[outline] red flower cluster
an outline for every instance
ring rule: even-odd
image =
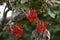
[[[36,23],[38,20],[38,16],[36,12],[36,10],[31,9],[27,11],[27,18],[29,21],[30,22]]]
[[[36,27],[37,32],[44,32],[46,30],[46,26],[45,22],[42,21],[38,23]]]
[[[13,36],[19,38],[17,37],[22,37],[23,32],[21,28],[22,27],[18,25],[14,25],[12,28],[12,34]]]

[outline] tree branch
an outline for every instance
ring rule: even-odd
[[[3,36],[4,32],[3,29],[6,21],[7,13],[10,9],[7,9],[6,11],[7,6],[6,4],[4,11],[3,16],[2,22],[1,20],[0,32],[0,39],[3,40],[4,40]]]

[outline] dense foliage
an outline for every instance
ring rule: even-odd
[[[4,36],[3,37],[4,37],[4,40],[31,40],[31,34],[34,29],[37,29],[40,32],[41,30],[39,30],[40,27],[38,26],[41,25],[43,28],[42,29],[44,31],[46,30],[46,28],[50,31],[51,34],[51,40],[60,40],[60,0],[10,0],[11,1],[11,4],[10,5],[7,4],[9,9],[13,11],[12,9],[13,9],[19,12],[23,11],[22,14],[24,13],[25,14],[25,17],[22,20],[16,21],[17,19],[14,19],[15,24],[14,27],[12,28],[13,32],[11,33],[11,30],[8,30],[8,29],[11,29],[8,27],[7,30],[5,32],[3,32],[4,34],[3,34]],[[6,0],[5,1],[2,0],[0,4],[2,5],[5,2],[8,3],[8,1]],[[37,25],[37,23],[38,21],[43,21],[41,23]],[[15,38],[13,36],[16,36],[20,38]],[[20,29],[15,26],[17,26],[20,27]],[[20,19],[18,16],[16,18]],[[23,16],[20,16],[22,18]],[[19,24],[19,25],[16,25],[16,24]],[[36,28],[36,25],[37,25],[37,28]],[[17,31],[14,31],[14,30],[17,30]],[[18,34],[20,32],[20,34]],[[20,25],[22,25],[20,26]],[[45,28],[45,27],[47,27]],[[17,33],[15,34],[15,33]],[[45,22],[45,23],[44,23]],[[15,28],[14,27],[15,27]],[[13,35],[12,35],[13,34]],[[20,36],[19,35],[20,35]],[[1,40],[2,40],[2,39]]]

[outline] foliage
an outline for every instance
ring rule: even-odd
[[[47,3],[46,0],[16,0],[18,1],[15,0],[13,1],[11,2],[13,2],[13,6],[12,7],[16,10],[20,11],[21,9],[21,8],[25,10],[29,10],[31,8],[37,10],[37,15],[38,13],[39,20],[42,20],[49,23],[47,26],[47,28],[51,33],[51,40],[60,40],[59,35],[60,37],[60,0],[50,0],[53,2],[51,3]],[[24,30],[23,37],[22,38],[18,38],[18,40],[29,40],[30,39],[31,40],[31,34],[32,30],[34,30],[36,25],[33,24],[29,22],[27,18],[24,18],[24,19],[17,22],[15,22],[22,25],[23,32]],[[14,40],[14,38],[12,36],[11,32],[8,32],[7,35],[4,31],[4,39],[7,40]],[[3,2],[5,2],[4,0]],[[11,5],[10,4],[10,6],[11,6]]]

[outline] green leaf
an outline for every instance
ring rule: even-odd
[[[48,9],[48,14],[53,18],[55,18],[56,14],[50,11],[50,9]]]
[[[29,0],[21,0],[22,5],[23,4]]]

